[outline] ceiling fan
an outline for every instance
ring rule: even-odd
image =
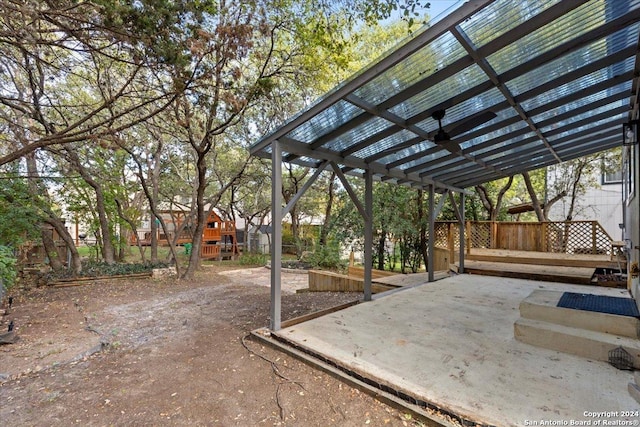
[[[451,152],[457,152],[461,150],[460,145],[456,142],[451,140],[451,138],[468,131],[493,119],[498,115],[491,111],[483,111],[472,115],[462,122],[446,132],[442,125],[442,120],[445,115],[445,109],[433,111],[431,117],[438,122],[438,130],[433,137],[432,141],[436,144],[441,146]],[[387,154],[399,151],[415,144],[409,141],[389,148],[383,152]]]

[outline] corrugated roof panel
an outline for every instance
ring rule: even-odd
[[[398,168],[405,170],[422,164],[426,164],[430,162],[433,162],[441,158],[446,157],[449,153],[444,150],[441,150],[437,152],[428,156],[425,156],[410,162],[405,163]],[[446,164],[451,162],[445,162]],[[442,164],[441,162],[437,164]]]
[[[555,108],[549,109],[539,114],[532,117],[535,122],[540,122],[577,109],[588,105],[610,96],[622,93],[629,93],[631,89],[631,82],[627,81],[613,87],[596,93],[560,106]]]
[[[632,31],[626,28],[619,31],[610,37],[600,39],[567,55],[550,62],[527,73],[521,75],[506,83],[512,94],[516,96],[548,82],[563,76],[586,65],[602,58],[620,51],[629,46],[628,41],[630,37],[636,40],[638,39],[638,29],[637,27]]]
[[[573,93],[581,91],[607,79],[611,78],[611,68],[616,68],[619,73],[627,72],[633,70],[635,61],[633,57],[605,69],[598,70],[583,77],[570,82],[558,87],[545,92],[533,98],[522,102],[521,105],[527,110],[532,110]]]
[[[402,130],[382,139],[359,150],[353,153],[354,157],[365,158],[381,152],[381,151],[388,150],[405,142],[410,139],[415,137],[415,134],[409,131],[402,129]]]
[[[426,151],[434,146],[433,142],[427,141],[423,141],[421,142],[410,146],[401,150],[395,151],[388,155],[377,160],[379,162],[385,164],[390,164],[415,154],[421,153]]]
[[[459,25],[468,35],[476,46],[480,47],[486,44],[526,21],[546,9],[559,2],[560,0],[545,1],[541,0],[532,1],[514,0],[498,0],[474,15],[473,18],[463,22]]]
[[[491,89],[469,99],[455,105],[446,110],[446,114],[442,124],[445,126],[450,123],[460,122],[475,113],[487,109],[489,109],[499,103],[503,102],[505,98],[497,88],[491,88]],[[431,130],[437,130],[437,121],[434,121],[431,117],[423,122],[429,123],[428,126]],[[480,128],[487,125],[486,123],[477,127]]]
[[[336,88],[284,125],[251,147],[252,154],[269,156],[273,141],[281,140],[288,151],[316,158],[285,156],[287,161],[313,166],[324,160],[340,161],[351,168],[349,173],[360,175],[368,163],[379,178],[424,185],[420,177],[432,178],[440,189],[474,185],[505,173],[517,173],[601,150],[620,141],[620,127],[639,108],[636,93],[640,80],[638,41],[640,30],[640,0],[480,0],[467,2],[449,17],[418,33],[407,43]],[[448,151],[422,139],[434,134],[439,125],[429,116],[437,109],[447,110],[442,122],[445,129],[462,148],[462,153]],[[478,124],[488,111],[498,114],[493,120]],[[470,118],[476,126],[472,130],[463,124]],[[389,112],[408,122],[398,121]]]
[[[496,138],[498,138],[513,132],[528,128],[528,126],[525,122],[519,121],[517,122],[494,131],[475,138],[461,144],[461,147],[468,153],[475,156],[480,150],[474,150],[474,147],[488,142]],[[510,114],[507,109],[504,114],[508,117],[511,117],[516,114]],[[499,117],[498,117],[492,121],[500,122]],[[517,138],[521,139],[522,135]]]
[[[450,166],[452,170],[457,170],[457,168],[464,168],[473,165],[472,162],[466,161],[460,158],[456,158],[452,159],[449,159],[438,162],[425,162],[424,166],[419,172],[420,176],[432,177],[442,172],[442,168],[448,167]]]
[[[598,107],[594,108],[589,111],[551,124],[540,128],[543,133],[567,126],[573,123],[583,120],[588,119],[596,115],[609,112],[612,110],[623,108],[628,105],[628,100],[621,100]],[[554,139],[552,136],[550,140]]]
[[[503,157],[506,159],[516,154],[520,151],[535,147],[544,147],[543,143],[539,141],[530,142],[525,144],[520,144],[518,141],[526,138],[521,138],[517,140],[511,140],[507,143],[501,144],[497,147],[491,147],[491,150],[481,150],[484,152],[492,151],[498,148],[502,148],[501,152],[490,155],[482,158],[483,161],[492,162],[492,161]],[[528,138],[532,136],[532,134],[528,134]]]
[[[460,72],[448,78],[390,109],[390,111],[405,119],[408,119],[426,110],[432,108],[450,98],[452,93],[461,93],[489,79],[480,68],[475,64],[466,68]]]
[[[547,138],[551,144],[555,140],[567,137],[578,132],[585,131],[598,126],[615,121],[619,119],[623,119],[627,114],[619,114],[614,116],[608,117],[604,119],[595,121],[591,121],[586,124],[580,126],[572,127],[571,130],[566,131],[547,137]]]
[[[450,32],[446,32],[424,47],[403,61],[378,76],[368,83],[353,91],[357,96],[371,103],[378,104],[395,94],[409,87],[419,81],[463,57],[467,53],[464,49]]]
[[[517,41],[505,47],[487,58],[488,61],[499,74],[508,70],[521,63],[531,60],[537,56],[585,33],[607,22],[616,17],[614,13],[608,13],[605,1],[595,0],[586,3],[567,13],[550,23],[526,35]],[[512,58],[520,58],[515,63]]]
[[[302,124],[287,135],[290,138],[306,143],[310,143],[321,136],[325,135],[330,131],[346,123],[355,117],[363,113],[363,110],[344,100],[343,99],[331,106]]]
[[[323,145],[324,147],[337,152],[340,152],[373,135],[387,128],[392,124],[388,121],[379,117],[373,117],[362,124],[344,133]]]

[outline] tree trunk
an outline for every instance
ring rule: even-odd
[[[530,176],[528,172],[523,172],[522,175],[532,203],[532,205],[536,214],[538,221],[541,222],[545,221],[545,216],[532,184],[531,181]]]
[[[329,179],[328,194],[327,205],[325,209],[325,215],[320,233],[319,240],[319,246],[325,246],[327,242],[327,239],[331,217],[333,201],[334,201],[334,192],[336,173],[332,172]]]
[[[62,240],[64,241],[71,256],[71,265],[70,267],[74,275],[79,275],[82,270],[82,265],[80,255],[74,243],[73,239],[64,224],[60,219],[52,215],[44,221],[46,222],[55,228],[59,235]]]
[[[384,270],[385,253],[386,231],[383,229],[381,232],[377,247],[378,269],[380,270]]]
[[[196,207],[197,211],[196,218],[196,226],[193,232],[192,249],[189,260],[189,264],[183,275],[183,279],[193,279],[196,271],[200,266],[201,256],[200,257],[203,233],[209,212],[205,213],[204,204],[204,194],[206,187],[206,172],[207,168],[206,161],[206,153],[199,152],[197,163],[198,178],[196,196]]]
[[[54,227],[67,246],[67,250],[71,253],[71,266],[73,273],[77,275],[82,271],[82,266],[80,256],[74,242],[63,223],[54,213],[51,209],[51,201],[47,190],[42,184],[40,180],[34,153],[26,156],[27,171],[30,177],[29,182],[30,189],[33,193],[42,195],[45,200],[46,205],[40,207],[45,211],[45,215],[44,221]],[[56,256],[55,243],[51,246],[52,241],[44,243],[46,236],[43,235],[43,243],[48,253],[50,249],[55,250]],[[61,260],[56,260],[51,266],[55,269],[63,267],[56,264]]]
[[[513,176],[510,176],[507,182],[500,190],[494,203],[491,199],[488,190],[483,185],[479,185],[475,187],[477,192],[480,197],[481,201],[487,212],[490,221],[496,221],[498,217],[504,196],[511,186],[513,182]]]
[[[56,245],[53,239],[51,230],[41,226],[41,234],[43,245],[45,252],[46,256],[49,261],[49,266],[55,271],[61,271],[65,268],[63,262],[60,258],[57,250]]]
[[[428,223],[427,225],[428,218],[425,218],[424,205],[423,201],[424,199],[424,191],[419,189],[418,194],[418,209],[419,231],[419,247],[422,258],[426,269],[428,265],[428,240],[432,237],[428,235]]]
[[[92,175],[82,164],[76,152],[71,148],[67,147],[66,151],[73,166],[89,186],[94,190],[96,198],[96,206],[102,239],[101,240],[103,260],[110,265],[115,263],[115,249],[112,242],[113,237],[107,215],[105,196],[101,185],[96,181]]]

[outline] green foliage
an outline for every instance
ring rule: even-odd
[[[36,237],[39,231],[38,224],[38,211],[34,203],[33,195],[29,192],[25,181],[21,179],[0,179],[0,222],[0,244],[5,245],[17,246],[24,241]]]
[[[113,276],[135,274],[151,272],[151,270],[158,268],[165,268],[169,266],[167,263],[162,262],[128,263],[122,263],[108,264],[103,262],[99,262],[91,260],[89,261],[83,261],[82,276],[88,277]],[[51,279],[56,279],[72,277],[72,272],[66,271],[68,272],[53,273],[47,278]]]
[[[330,241],[325,246],[316,245],[315,250],[311,253],[305,254],[302,260],[306,263],[310,264],[313,268],[317,268],[333,270],[343,270],[346,268],[347,264],[346,260],[341,259],[340,254],[341,254],[339,242],[335,241]]]
[[[11,248],[7,246],[0,246],[0,279],[5,289],[9,289],[14,283],[17,275],[16,265],[17,261]]]
[[[269,258],[269,254],[253,253],[245,253],[239,258],[239,262],[241,265],[252,266],[263,266],[267,264]]]

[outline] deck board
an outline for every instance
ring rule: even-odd
[[[626,263],[624,259],[620,259],[620,264],[616,259],[612,260],[610,255],[578,254],[574,254],[543,252],[522,251],[495,249],[472,248],[468,254],[465,254],[465,260],[477,261],[525,264],[558,266],[571,267],[585,267],[617,269],[619,265],[621,269],[626,269]]]
[[[595,271],[595,267],[573,267],[545,265],[521,264],[517,263],[465,260],[464,268],[466,273],[503,277],[520,278],[535,280],[591,285]],[[456,268],[459,268],[459,263],[456,263]]]

